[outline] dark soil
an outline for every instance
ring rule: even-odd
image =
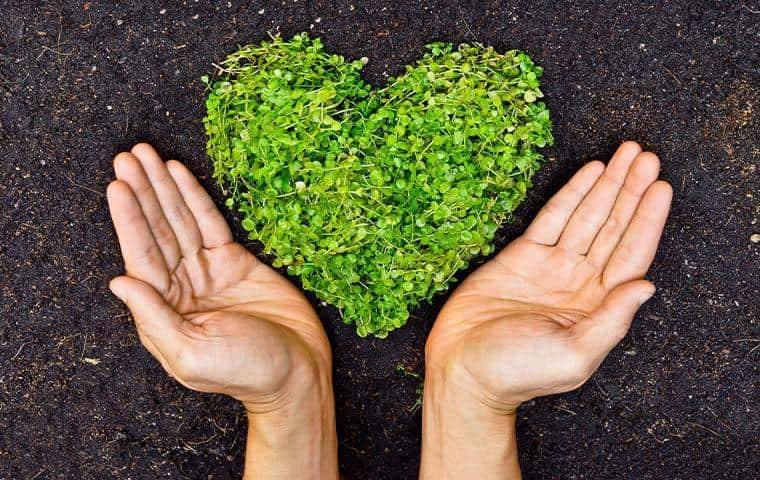
[[[123,268],[104,199],[114,154],[138,141],[152,141],[164,155],[186,161],[221,202],[204,153],[202,76],[241,43],[261,41],[269,31],[290,35],[305,30],[322,37],[328,48],[352,58],[369,56],[366,78],[378,86],[420,55],[426,41],[479,41],[503,49],[522,48],[545,68],[544,89],[555,123],[556,146],[515,222],[502,229],[500,246],[518,234],[541,205],[583,162],[593,158],[607,159],[621,139],[636,139],[662,156],[663,174],[676,191],[672,214],[651,277],[659,287],[656,298],[644,307],[630,333],[587,384],[571,394],[534,400],[520,409],[519,432],[522,465],[528,479],[756,479],[760,470],[758,371],[760,356],[760,245],[750,238],[760,231],[760,137],[760,3],[754,0],[710,2],[552,2],[445,1],[436,2],[354,1],[200,2],[83,1],[0,1],[0,430],[0,479],[226,479],[240,476],[246,425],[239,405],[227,398],[190,392],[169,379],[140,345],[123,306],[106,291],[107,280]],[[433,305],[419,310],[408,326],[384,340],[359,339],[330,307],[318,308],[333,344],[342,470],[349,479],[411,479],[417,473],[421,414],[414,408],[417,379],[396,371],[397,363],[422,373],[424,339],[444,298]]]

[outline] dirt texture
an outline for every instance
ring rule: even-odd
[[[104,197],[113,155],[139,141],[150,141],[166,156],[186,161],[221,205],[222,196],[211,178],[202,126],[204,87],[199,78],[241,44],[258,42],[274,31],[289,36],[304,30],[321,37],[328,49],[351,58],[369,57],[365,77],[377,86],[418,57],[427,41],[479,41],[501,49],[522,48],[546,69],[542,82],[555,124],[556,143],[528,198],[498,236],[501,247],[522,231],[544,201],[586,160],[607,159],[622,139],[635,139],[661,156],[664,176],[675,188],[674,206],[651,277],[659,292],[642,310],[628,335],[586,385],[573,393],[535,400],[520,408],[518,424],[521,461],[526,479],[750,479],[760,473],[759,376],[760,346],[760,191],[760,4],[756,1],[673,2],[325,1],[48,1],[0,0],[0,375],[0,479],[217,479],[240,478],[246,426],[241,408],[231,399],[188,391],[170,379],[140,345],[125,309],[107,290],[107,280],[123,269]],[[395,369],[400,362],[410,372],[423,373],[424,341],[444,298],[416,311],[408,326],[382,340],[358,338],[333,309],[311,298],[324,322],[333,346],[342,471],[348,479],[413,479],[417,472],[421,427],[415,392],[419,380]],[[235,217],[225,211],[239,239],[244,237]]]

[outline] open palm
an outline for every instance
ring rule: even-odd
[[[587,164],[547,204],[524,234],[509,245],[492,260],[471,274],[453,294],[439,315],[427,344],[427,361],[430,368],[456,369],[455,380],[465,388],[479,392],[483,401],[506,411],[513,411],[520,403],[533,397],[567,391],[577,387],[589,377],[608,353],[625,335],[637,310],[654,292],[654,286],[643,278],[653,260],[670,206],[672,191],[667,183],[658,180],[659,160],[653,153],[645,152],[634,142],[626,142],[617,151],[606,168],[600,161]]]
[[[244,402],[249,410],[269,410],[314,377],[310,370],[318,366],[330,371],[329,345],[317,316],[303,295],[286,280],[234,241],[228,226],[208,195],[189,171],[178,161],[163,162],[153,148],[146,144],[138,144],[128,153],[119,154],[113,162],[117,178],[108,188],[108,201],[126,266],[126,275],[111,280],[111,290],[127,304],[133,315],[142,342],[172,376],[188,387],[196,390],[228,394]]]

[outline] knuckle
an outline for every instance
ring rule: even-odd
[[[622,223],[617,215],[611,215],[607,220],[605,227],[606,230],[610,232],[617,232]]]
[[[183,224],[188,223],[188,215],[186,210],[184,206],[179,204],[175,205],[168,209],[168,215],[174,223]]]
[[[563,215],[564,209],[562,205],[558,201],[551,199],[545,204],[544,209],[544,213],[550,216],[554,216],[558,217]]]
[[[173,232],[170,228],[165,222],[155,221],[153,227],[154,234],[157,241],[167,241],[172,240],[174,236]]]
[[[138,261],[140,264],[147,265],[152,264],[154,260],[157,256],[161,254],[159,247],[155,244],[151,244],[146,246],[143,251],[139,254]]]

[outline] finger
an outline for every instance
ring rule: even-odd
[[[188,169],[182,164],[174,159],[166,163],[168,169],[187,205],[195,218],[201,234],[203,244],[205,248],[212,248],[224,245],[233,241],[232,234],[226,222],[210,196]]]
[[[567,184],[554,195],[541,210],[525,232],[524,237],[532,242],[547,245],[555,245],[574,211],[591,189],[604,171],[605,167],[603,163],[598,161],[593,161],[583,166],[570,180]]]
[[[631,221],[622,238],[612,254],[603,274],[603,283],[608,289],[628,281],[641,278],[645,275],[655,256],[668,214],[672,198],[672,188],[667,182],[657,181],[651,185],[644,195]]]
[[[114,294],[127,305],[132,315],[139,333],[143,339],[143,343],[148,347],[152,354],[164,364],[169,360],[176,359],[187,341],[187,337],[183,334],[183,319],[164,299],[159,293],[147,283],[127,276],[120,276],[111,280],[109,287]],[[158,355],[152,351],[157,350]]]
[[[612,212],[594,240],[588,254],[588,261],[593,265],[604,266],[625,232],[643,196],[651,184],[655,182],[659,174],[660,162],[656,155],[649,153],[643,153],[638,155],[630,169],[628,174],[615,202]]]
[[[143,143],[134,146],[132,152],[139,160],[150,181],[152,187],[155,192],[164,214],[171,227],[178,241],[180,250],[184,256],[193,256],[202,248],[202,238],[196,222],[178,189],[166,166],[157,153],[150,145]]]
[[[613,205],[623,184],[630,167],[636,157],[641,152],[641,148],[636,142],[624,142],[613,156],[604,172],[589,193],[574,212],[560,238],[558,245],[565,249],[576,253],[585,255],[603,224],[609,215]]]
[[[161,352],[145,334],[141,329],[137,328],[136,331],[141,343],[144,347],[161,365],[167,373],[179,381],[178,377],[172,365],[166,359]],[[130,318],[134,321],[133,317]]]
[[[169,273],[163,256],[152,234],[147,221],[134,194],[125,182],[117,180],[111,183],[107,189],[107,196],[110,212],[118,238],[127,273],[132,276],[149,283],[160,291],[164,291],[169,285]]]
[[[586,319],[572,327],[584,350],[597,360],[602,358],[624,338],[628,331],[637,311],[655,293],[655,287],[651,282],[644,280],[636,280],[619,286],[611,291],[607,296],[601,306]]]
[[[127,183],[135,195],[146,218],[151,231],[162,253],[168,268],[173,269],[177,264],[181,256],[178,241],[164,214],[155,192],[139,160],[129,152],[122,152],[114,158],[114,168],[117,178]]]

